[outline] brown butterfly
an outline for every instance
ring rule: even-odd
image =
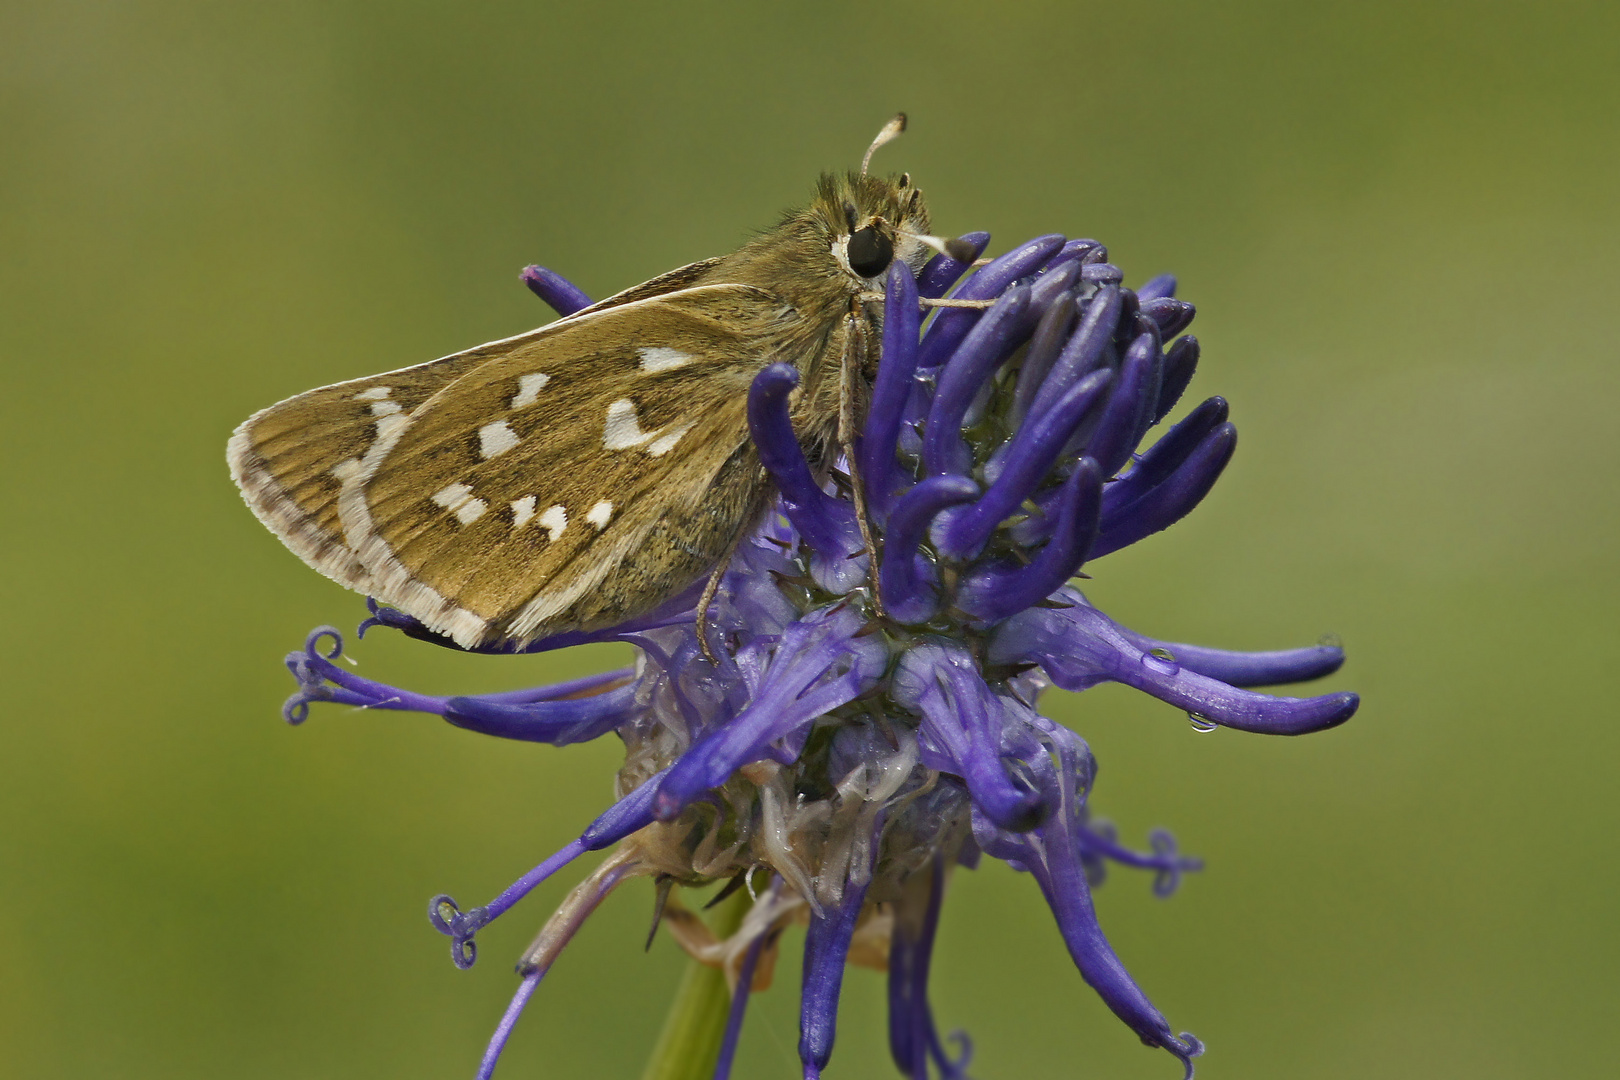
[[[529,641],[564,631],[600,629],[648,611],[720,564],[770,500],[771,484],[748,437],[745,398],[754,375],[773,362],[790,361],[802,374],[790,414],[811,465],[826,470],[847,442],[870,385],[879,334],[882,279],[895,258],[918,272],[934,250],[959,255],[957,243],[930,236],[926,204],[907,176],[875,178],[865,171],[873,151],[905,129],[903,114],[883,128],[857,173],[822,177],[813,201],[734,253],[674,270],[538,329],[420,365],[306,392],[258,412],[236,429],[227,449],[231,472],[252,511],[300,558],[330,578],[406,613],[465,648]]]

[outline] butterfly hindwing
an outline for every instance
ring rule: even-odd
[[[757,496],[761,472],[747,447],[745,401],[750,379],[795,338],[797,313],[767,293],[744,285],[700,286],[584,313],[536,331],[412,369],[311,392],[268,409],[245,424],[233,442],[233,470],[259,516],[310,564],[468,645],[599,625],[619,613],[648,608],[722,555]],[[690,504],[691,491],[707,493],[700,506]]]

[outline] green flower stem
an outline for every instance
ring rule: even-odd
[[[642,1080],[710,1080],[717,1062],[728,1017],[731,999],[723,972],[692,960],[682,978],[657,1043],[642,1075]],[[752,905],[747,891],[740,890],[714,911],[711,926],[717,938],[726,938],[737,930]]]

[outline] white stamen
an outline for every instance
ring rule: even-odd
[[[618,399],[608,406],[603,438],[604,449],[613,450],[633,448],[650,440],[652,435],[641,431],[634,403],[629,399]]]
[[[520,441],[519,437],[504,420],[484,425],[479,429],[480,453],[482,458],[487,460],[517,446]]]
[[[642,372],[650,374],[682,367],[694,359],[691,355],[676,349],[665,347],[640,347],[638,351],[640,358],[640,367]]]
[[[586,521],[593,525],[598,531],[604,530],[611,518],[614,508],[613,503],[609,501],[600,501],[593,505],[586,515]]]
[[[695,422],[689,423],[660,436],[654,440],[646,447],[646,451],[650,456],[659,457],[671,450],[688,431],[694,426]]]
[[[553,505],[539,516],[539,524],[548,530],[548,539],[553,542],[557,541],[564,532],[568,522],[566,511],[562,505]]]
[[[514,529],[521,527],[535,514],[537,503],[537,496],[530,495],[514,501],[511,504],[514,519],[513,524]]]
[[[354,400],[367,401],[377,401],[388,398],[391,393],[391,387],[381,386],[369,388],[354,395]]]
[[[550,375],[542,373],[519,375],[519,391],[510,401],[510,408],[522,408],[532,404],[536,401],[539,393],[550,380]]]

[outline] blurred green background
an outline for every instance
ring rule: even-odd
[[[319,708],[295,731],[276,712],[292,685],[279,661],[314,624],[358,622],[362,602],[302,567],[241,506],[221,459],[228,431],[251,411],[304,388],[433,358],[546,320],[516,273],[540,261],[599,296],[735,244],[807,194],[818,170],[853,166],[879,124],[903,107],[913,128],[878,164],[913,173],[945,231],[992,230],[996,250],[1046,230],[1104,239],[1133,282],[1172,269],[1198,308],[1205,360],[1192,395],[1227,395],[1243,437],[1235,463],[1200,512],[1168,533],[1091,566],[1098,605],[1145,633],[1236,648],[1277,648],[1342,634],[1351,661],[1322,688],[1361,690],[1364,709],[1348,727],[1302,740],[1194,733],[1176,710],[1117,687],[1051,698],[1049,711],[1085,734],[1103,766],[1094,805],[1136,843],[1163,824],[1209,866],[1162,904],[1142,876],[1117,872],[1098,896],[1103,925],[1171,1023],[1208,1041],[1201,1078],[1600,1075],[1613,1068],[1616,718],[1617,348],[1606,318],[1619,238],[1620,9],[1612,4],[985,3],[599,5],[393,3],[56,3],[0,13],[0,427],[6,732],[0,778],[0,1075],[22,1077],[466,1077],[515,983],[508,964],[577,874],[558,878],[484,935],[480,967],[456,972],[423,913],[435,891],[478,904],[576,832],[608,799],[614,742],[562,750],[485,740],[422,717]],[[973,1031],[979,1077],[1173,1077],[1174,1062],[1140,1047],[1074,974],[1032,881],[998,866],[957,876],[945,913],[933,990],[942,1025]],[[641,882],[611,900],[560,962],[514,1038],[502,1077],[636,1076],[683,963],[667,937],[641,954],[652,889]],[[380,633],[353,650],[366,674],[441,693],[502,689],[598,669],[620,658],[607,647],[536,659],[461,657]],[[749,1020],[738,1076],[796,1077],[797,965],[787,962]],[[888,1078],[880,977],[851,972],[832,1076]]]

